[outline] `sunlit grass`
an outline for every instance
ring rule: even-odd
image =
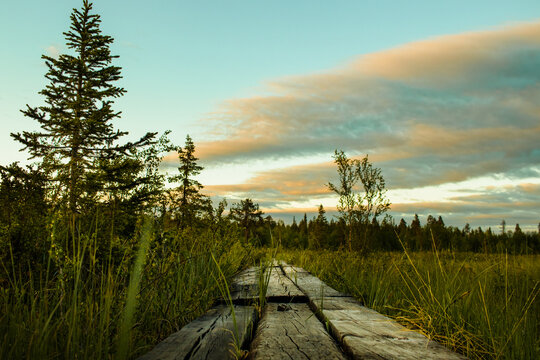
[[[352,294],[367,306],[394,317],[403,324],[420,332],[454,350],[462,353],[473,359],[535,359],[540,357],[539,341],[540,311],[539,301],[540,281],[540,255],[514,256],[504,254],[490,255],[445,252],[399,253],[376,253],[363,256],[347,252],[315,251],[288,251],[282,255],[286,261],[307,269],[337,289]]]

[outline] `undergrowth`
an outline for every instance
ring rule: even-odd
[[[391,316],[406,326],[419,332],[472,359],[540,359],[540,307],[539,303],[540,281],[540,255],[516,255],[496,254],[492,255],[446,252],[381,252],[362,255],[355,253],[339,251],[309,251],[291,250],[281,254],[285,261],[305,268],[338,290],[349,293],[357,298],[366,306]]]
[[[141,222],[139,236],[130,244],[110,244],[104,255],[95,256],[103,251],[102,246],[91,233],[77,235],[72,257],[58,252],[57,241],[51,236],[45,267],[34,272],[31,266],[23,266],[12,257],[10,261],[0,263],[0,359],[120,359],[133,358],[148,351],[158,342],[206,311],[220,294],[215,281],[217,261],[224,277],[230,278],[257,255],[253,248],[240,243],[237,231],[226,231],[217,238],[215,233],[183,231],[169,237],[159,236]]]

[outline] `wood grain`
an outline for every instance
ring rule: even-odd
[[[272,303],[267,305],[266,311],[258,327],[256,335],[251,347],[251,353],[252,359],[321,359],[346,359],[346,358],[330,335],[326,331],[321,323],[306,304],[280,304]]]
[[[279,266],[272,266],[266,270],[270,275],[266,295],[267,301],[273,301],[277,302],[281,301],[306,302],[308,301],[303,292],[284,274]],[[231,297],[233,302],[239,304],[248,304],[258,299],[259,295],[259,276],[260,268],[252,267],[241,272],[231,283]]]
[[[429,339],[424,335],[405,328],[392,319],[362,305],[353,298],[335,290],[304,270],[288,265],[283,265],[283,270],[309,297],[311,307],[328,327],[334,336],[351,357],[355,359],[447,359],[451,360],[464,359],[466,358],[447,349],[436,342]],[[321,290],[315,291],[318,286]]]
[[[179,331],[171,335],[166,339],[157,345],[153,350],[138,358],[138,360],[167,360],[202,359],[212,360],[225,359],[234,359],[231,351],[234,347],[234,337],[235,329],[230,307],[223,305],[219,305],[209,310],[207,313],[186,325]],[[256,312],[252,306],[234,306],[239,342],[242,344],[250,339]]]

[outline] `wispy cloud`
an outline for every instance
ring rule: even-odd
[[[334,149],[344,149],[349,156],[358,157],[368,154],[377,167],[381,167],[389,188],[396,191],[437,186],[484,177],[503,177],[518,184],[511,189],[482,187],[463,189],[466,195],[442,201],[397,202],[393,207],[393,214],[436,213],[450,214],[460,221],[468,221],[519,217],[532,221],[540,206],[539,186],[536,182],[519,184],[521,179],[538,177],[540,173],[540,70],[540,21],[480,32],[446,36],[404,45],[397,48],[358,57],[347,65],[326,72],[285,78],[266,84],[265,95],[229,100],[217,111],[211,114],[209,141],[198,143],[198,155],[207,166],[230,163],[236,166],[258,159],[286,159],[307,156],[321,159],[316,163],[254,172],[250,179],[240,184],[207,186],[206,190],[213,195],[256,198],[265,208],[283,215],[307,209],[330,196],[325,184],[335,178],[336,171],[331,158]]]
[[[540,135],[540,71],[540,22],[490,31],[448,36],[410,44],[394,49],[362,56],[346,66],[324,73],[286,78],[268,84],[269,95],[227,101],[220,112],[214,113],[215,125],[212,134],[217,140],[199,143],[199,155],[209,164],[220,162],[240,162],[255,158],[274,158],[318,154],[331,154],[334,149],[341,148],[353,154],[370,154],[388,172],[393,187],[412,187],[460,180],[489,173],[515,171],[540,162],[540,152],[537,139]]]
[[[496,228],[504,218],[508,225],[521,223],[523,229],[530,231],[535,231],[540,220],[537,215],[540,208],[540,184],[518,184],[496,187],[487,187],[476,194],[458,197],[442,202],[423,202],[394,204],[391,211],[395,217],[411,218],[412,214],[417,213],[424,216],[431,214],[442,214],[450,217],[453,223],[461,224],[470,223],[479,226]]]
[[[257,201],[266,206],[272,207],[281,206],[287,206],[292,202],[304,202],[323,197],[327,197],[330,193],[325,184],[328,182],[329,176],[333,176],[335,170],[332,162],[327,163],[296,166],[276,170],[260,172],[245,183],[230,185],[211,185],[205,187],[205,191],[208,195],[215,196],[244,198],[256,196]]]

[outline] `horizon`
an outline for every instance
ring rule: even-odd
[[[497,232],[503,218],[511,231],[517,222],[524,231],[538,231],[540,203],[540,70],[540,3],[532,1],[508,2],[476,1],[464,15],[462,2],[434,9],[428,1],[417,1],[405,7],[382,10],[377,5],[342,1],[337,5],[276,2],[272,4],[253,4],[242,1],[211,6],[168,2],[149,8],[142,2],[114,2],[94,1],[94,13],[101,15],[103,32],[116,40],[111,48],[124,77],[120,82],[128,94],[116,100],[113,109],[124,112],[114,125],[136,137],[147,131],[172,130],[172,142],[183,147],[186,134],[192,135],[201,164],[205,167],[199,179],[208,195],[234,202],[247,197],[260,204],[262,212],[290,223],[292,218],[317,213],[318,204],[323,204],[330,219],[338,198],[325,188],[325,184],[338,178],[332,156],[334,149],[343,149],[349,157],[360,158],[367,154],[374,166],[382,169],[392,206],[390,212],[397,224],[402,217],[409,223],[416,212],[424,225],[426,215],[441,216],[447,225],[479,227]],[[1,60],[4,80],[0,86],[0,109],[3,143],[1,163],[28,162],[8,133],[37,128],[18,111],[26,105],[36,106],[44,103],[38,93],[46,83],[42,54],[54,56],[66,51],[62,33],[68,29],[71,10],[82,2],[65,0],[46,5],[34,0],[28,13],[28,3],[0,4],[1,38],[8,52]],[[163,169],[175,170],[175,153],[166,157]]]

